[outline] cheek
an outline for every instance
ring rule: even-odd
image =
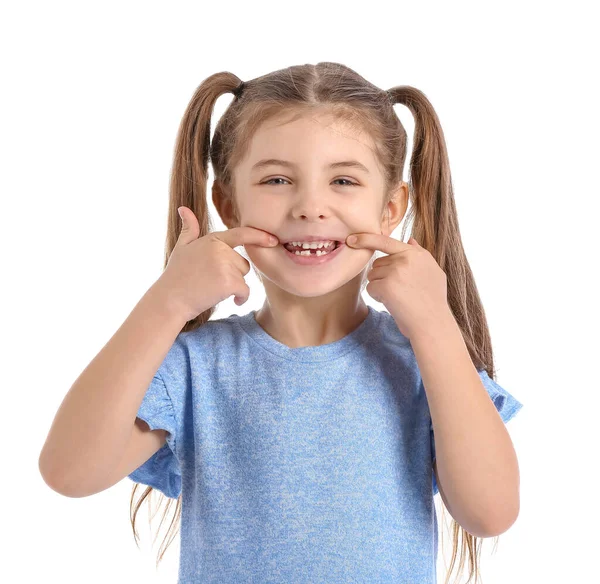
[[[238,206],[241,223],[243,225],[248,225],[261,228],[274,227],[281,224],[286,211],[277,200],[271,197],[265,197],[253,192],[250,200],[243,199],[238,201]]]

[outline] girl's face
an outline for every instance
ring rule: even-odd
[[[244,246],[248,256],[259,272],[266,288],[268,279],[281,289],[296,296],[307,297],[321,296],[338,289],[360,275],[373,255],[373,251],[361,249],[355,250],[344,245],[329,261],[316,265],[302,265],[293,261],[281,242],[306,240],[309,235],[343,242],[351,233],[368,232],[390,234],[402,219],[406,210],[408,193],[405,182],[399,190],[394,201],[383,208],[384,178],[370,149],[372,143],[370,138],[342,126],[328,115],[315,117],[303,117],[281,125],[281,121],[273,120],[262,125],[253,137],[248,153],[235,169],[233,179],[241,226],[251,226],[276,235],[281,244],[274,248],[251,245]],[[355,161],[366,168],[345,165],[332,168],[332,163]],[[287,161],[289,165],[281,163],[258,164],[269,159]]]

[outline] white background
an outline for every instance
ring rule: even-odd
[[[74,500],[51,491],[38,472],[38,457],[56,410],[75,379],[114,333],[162,270],[169,174],[176,132],[185,107],[201,80],[223,69],[247,80],[290,65],[332,60],[346,64],[382,89],[407,83],[424,91],[439,116],[446,137],[462,238],[486,311],[494,347],[499,382],[525,405],[508,427],[520,461],[521,511],[516,523],[501,536],[494,554],[491,539],[484,542],[481,560],[485,584],[586,581],[595,573],[599,540],[595,474],[598,448],[598,254],[598,106],[598,35],[591,2],[415,3],[301,3],[63,2],[4,3],[0,15],[0,48],[2,53],[0,216],[5,264],[2,290],[3,420],[4,439],[2,497],[4,501],[0,579],[5,582],[176,582],[180,540],[173,541],[156,573],[154,560],[167,529],[163,528],[152,550],[145,503],[138,520],[142,551],[134,543],[128,514],[132,482],[128,479],[95,496]],[[214,319],[260,308],[265,294],[251,269],[247,277],[251,298],[240,308],[230,298],[220,305]],[[413,122],[408,109],[394,106],[412,138]],[[227,93],[216,103],[215,122],[234,96]],[[216,228],[225,228],[209,202]],[[445,532],[446,559],[451,549],[450,532]],[[440,555],[438,578],[442,583],[445,572]],[[152,523],[152,536],[158,531],[159,514]],[[365,293],[367,303],[383,309]]]

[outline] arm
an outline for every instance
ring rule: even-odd
[[[70,389],[57,412],[39,458],[39,469],[46,483],[58,492],[65,494],[97,491],[97,485],[103,485],[123,457],[135,427],[136,416],[149,385],[185,323],[185,318],[169,306],[167,293],[155,283],[144,295],[118,330],[80,375]]]
[[[492,537],[506,531],[515,521],[519,512],[519,473],[517,457],[505,425],[488,394],[470,357],[459,327],[450,311],[447,316],[433,326],[423,330],[410,339],[422,377],[435,434],[436,456],[435,472],[439,490],[444,502],[456,521],[470,533],[478,537]]]

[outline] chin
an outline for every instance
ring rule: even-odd
[[[325,296],[339,292],[341,288],[348,286],[354,287],[353,281],[359,286],[357,279],[361,279],[362,269],[356,274],[337,275],[337,277],[332,274],[330,278],[323,278],[323,276],[312,278],[307,276],[299,277],[296,275],[284,274],[280,268],[274,276],[270,277],[261,270],[261,276],[283,291],[294,296],[304,298],[312,298]]]
[[[323,282],[319,285],[311,285],[309,281],[305,281],[300,285],[296,282],[286,281],[279,278],[275,279],[269,279],[271,282],[283,291],[291,295],[304,298],[312,298],[324,296],[333,293],[348,282],[341,282],[338,284],[333,283],[325,286]]]

